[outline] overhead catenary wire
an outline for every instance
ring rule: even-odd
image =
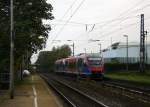
[[[130,19],[130,17],[122,18],[124,17],[120,17],[120,18],[117,19],[117,18],[109,21],[102,25],[100,26],[105,26],[109,24],[109,25],[113,22],[120,20],[119,24],[120,23],[127,19]],[[143,6],[139,9],[134,10],[130,12],[130,13],[134,14],[132,13],[137,12],[146,8],[150,6],[150,4],[147,4]],[[134,16],[133,17],[137,17],[138,15]],[[132,19],[132,15],[131,17]],[[98,24],[98,23],[97,22],[97,24]],[[117,24],[118,24],[119,23],[117,23]]]
[[[64,14],[60,19],[60,20],[64,20],[63,19],[67,14],[76,2],[78,0],[74,0],[70,6],[69,7]],[[54,28],[58,25],[54,25],[53,29],[56,29]]]
[[[117,18],[113,20],[111,20],[107,22],[106,23],[99,26],[99,27],[103,27],[103,28],[107,26],[105,25],[112,26],[117,25],[121,22],[129,19],[137,18],[139,15],[135,15],[133,16],[122,18]],[[112,25],[113,22],[117,22],[118,23],[116,23]],[[99,28],[96,28],[93,30],[97,29]],[[108,24],[109,24],[110,25],[108,25]],[[119,21],[119,22],[118,22],[118,21]]]
[[[82,0],[78,6],[73,13],[69,18],[64,25],[58,32],[54,38],[53,40],[55,40],[60,34],[63,30],[67,24],[75,14],[79,9],[81,7],[85,0]],[[53,42],[52,43],[53,45]]]
[[[133,11],[130,12],[132,13],[137,12],[150,6],[150,4],[147,4],[143,6],[139,9],[137,9]],[[110,21],[111,22],[116,21],[120,19],[122,18],[120,18]],[[114,24],[114,26],[122,22],[124,20],[124,18],[121,22],[121,19],[120,22],[116,24]],[[105,26],[103,25],[104,28],[107,24],[110,24],[108,20],[108,23],[106,23]],[[125,18],[125,19],[129,19],[130,17],[129,17]],[[138,17],[140,15],[135,16]],[[140,3],[140,2],[139,1],[139,3]],[[131,18],[132,18],[133,17],[131,17]],[[132,24],[131,23],[131,25],[132,25]],[[103,37],[104,37],[104,36],[103,35]]]
[[[124,14],[136,13],[139,12],[141,10],[146,8],[149,7],[150,4],[146,4],[146,5],[142,6],[142,8],[139,9],[136,9],[136,10],[132,10],[133,8],[135,8],[135,7],[132,7],[132,9],[130,9],[129,11],[127,10],[127,13],[126,12]],[[127,17],[127,18],[124,17],[121,17],[121,18],[116,18],[116,20],[113,20],[111,22],[115,22],[115,21],[122,21],[122,20],[131,19]],[[132,24],[126,25],[121,28],[123,29],[123,27],[126,27],[129,28],[130,26],[133,26],[139,23],[131,23]],[[104,35],[109,34],[110,37],[110,34],[112,34],[112,32],[105,33]],[[96,23],[96,24],[103,24],[107,22],[100,22],[100,23]],[[118,31],[118,29],[117,30],[114,30],[114,32]],[[142,1],[139,2],[139,4],[142,3]],[[94,30],[96,28],[96,25],[95,25]],[[110,21],[108,23],[110,25],[110,23],[109,23]],[[106,36],[103,36],[103,37],[106,37]],[[131,12],[130,10],[132,10]],[[136,18],[137,16],[135,16]],[[92,23],[91,26],[92,26]],[[86,24],[84,26],[86,25]],[[88,24],[87,25],[88,26]],[[137,3],[138,4],[138,3]],[[117,20],[118,19],[118,20]],[[94,24],[93,24],[94,25]],[[106,24],[107,25],[107,24]],[[115,24],[114,24],[115,25]],[[120,29],[120,28],[119,28]],[[93,30],[92,30],[93,31]]]
[[[73,21],[69,21],[68,23],[73,24],[85,25],[86,23],[77,22]],[[68,21],[64,20],[57,20],[57,19],[54,21],[63,22],[64,23]]]
[[[129,13],[131,12],[129,11],[135,8],[140,5],[142,4],[140,3],[142,3],[147,0],[141,0],[138,2],[130,8],[120,14],[119,15],[119,16],[123,16],[128,14]]]
[[[137,17],[137,15],[135,16],[126,17],[127,16],[123,17],[125,15],[130,13],[138,12],[139,10],[141,10],[150,6],[150,4],[148,4],[141,7],[140,9],[136,9],[137,10],[129,11],[137,7],[138,5],[147,0],[145,0],[143,1],[143,0],[140,1],[137,3],[135,5],[120,14],[118,17],[111,20],[108,20],[109,21],[97,22],[97,23],[95,23],[97,25],[101,24],[100,27],[105,27],[107,25],[109,26],[111,23],[116,22],[120,20],[120,22],[118,22],[117,24],[123,22],[123,21],[131,18]],[[96,27],[94,29],[95,30]],[[108,25],[109,24],[109,25]]]
[[[102,24],[101,26],[103,26],[103,27],[109,24],[111,24],[112,22],[119,21],[120,20],[120,22],[119,23],[121,23],[123,20],[127,20],[127,19],[133,18],[138,16],[131,16],[131,17],[121,17],[123,14],[125,14],[126,12],[129,13],[131,9],[134,9],[137,6],[143,2],[143,0],[141,0],[140,2],[137,3],[134,6],[128,9],[129,9],[120,14],[119,17],[116,18],[108,21],[104,21],[105,22],[95,23],[95,24],[85,24],[86,25],[86,30],[87,30],[87,27],[88,25],[94,25],[95,28],[92,28],[92,30],[88,31],[91,32],[91,31],[95,30],[96,27],[95,27],[97,24]],[[81,24],[81,23],[78,23],[78,24]],[[103,25],[102,23],[104,23]],[[145,0],[144,1],[145,1]],[[69,23],[69,22],[68,22]],[[83,24],[83,23],[82,23]],[[118,24],[118,23],[117,24]]]
[[[117,31],[121,29],[119,28],[118,28],[114,30],[106,33],[100,36],[99,38],[101,38],[101,39],[98,39],[104,41],[107,41],[103,39],[103,40],[102,39],[103,38],[109,36],[111,35],[109,34],[113,35],[112,34],[119,33]],[[134,23],[133,23],[123,26],[122,29],[127,29],[140,23],[141,22],[136,22]],[[81,45],[77,45],[77,47],[80,46],[82,46],[82,47],[86,45],[87,45],[87,44],[83,42],[82,45],[80,44]],[[145,21],[150,20],[150,17],[146,17],[148,18],[145,18]],[[114,35],[115,36],[111,36],[112,37],[116,36],[118,35]]]
[[[73,6],[77,0],[74,0],[72,4],[70,6],[65,13],[61,18],[62,20],[64,18]]]
[[[118,28],[114,30],[105,34],[101,35],[100,38],[103,38],[107,36],[110,36],[110,34],[117,33],[118,30],[120,30],[120,28]],[[141,22],[136,22],[134,23],[133,23],[123,26],[122,29],[127,29],[140,23]],[[144,20],[150,20],[150,17],[149,17]],[[112,36],[111,35],[111,37],[112,37]]]
[[[131,19],[131,18],[137,18],[138,16],[137,15],[136,16],[125,17],[125,18],[122,17],[122,18],[116,18],[117,19],[107,20],[107,21],[104,21],[100,23],[95,23],[95,24],[93,24],[93,25],[92,24],[85,24],[86,28],[87,35],[84,35],[87,36],[88,34],[91,33],[93,30],[95,30],[95,29],[99,29],[99,28],[96,28],[96,26],[97,24],[102,24],[102,25],[100,25],[100,27],[105,27],[107,24],[112,22],[120,21],[120,20],[127,20],[127,19]],[[89,25],[92,25],[92,29],[89,31],[87,29]],[[82,35],[77,36],[76,39]],[[114,25],[116,25],[115,23]],[[122,18],[123,18],[123,19]]]
[[[97,24],[106,23],[111,24],[108,22],[118,21],[116,20],[124,19],[129,18],[125,16],[130,13],[131,12],[133,12],[129,10],[133,10],[135,8],[144,1],[145,1],[147,0],[142,0],[140,1],[130,8],[119,14],[116,18],[106,21],[102,22],[97,22],[93,24]],[[124,18],[124,17],[125,17],[126,18]]]

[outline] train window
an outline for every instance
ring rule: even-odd
[[[94,66],[99,66],[101,63],[101,58],[88,58],[89,65]]]

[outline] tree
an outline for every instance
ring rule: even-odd
[[[14,26],[15,32],[14,30],[15,35],[14,39],[15,45],[15,67],[16,71],[18,68],[18,64],[20,64],[21,63],[23,58],[22,57],[27,55],[28,52],[28,58],[26,59],[30,59],[31,55],[37,51],[37,50],[42,49],[45,45],[46,41],[48,37],[48,34],[51,29],[50,25],[44,25],[42,21],[43,20],[51,20],[54,18],[51,13],[53,8],[52,8],[51,4],[49,4],[45,1],[47,0],[14,0]],[[10,31],[10,0],[0,0],[0,46],[0,69],[2,72],[5,68],[9,69],[9,60],[10,38],[9,39]],[[27,60],[28,62],[30,61],[28,60]]]
[[[65,58],[71,55],[71,50],[69,46],[68,45],[64,45],[60,47],[55,48],[57,47],[53,47],[52,51],[41,51],[39,54],[38,58],[36,62],[36,66],[37,65],[39,66],[37,67],[39,71],[43,71],[41,72],[48,71],[53,71],[54,69],[55,64],[54,66],[54,64],[57,59]]]

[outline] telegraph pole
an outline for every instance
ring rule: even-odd
[[[147,63],[148,60],[148,56],[147,45],[147,39],[148,31],[145,31],[145,46],[146,44],[145,49],[145,58],[146,56],[145,61],[147,65],[148,61]]]
[[[140,35],[140,72],[144,72],[145,70],[145,38],[144,25],[144,14],[141,14],[141,22]]]
[[[10,81],[9,85],[10,91],[10,98],[13,99],[14,97],[14,24],[13,20],[14,22],[13,8],[13,0],[10,0]]]

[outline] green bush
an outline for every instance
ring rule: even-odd
[[[104,65],[105,71],[119,71],[126,70],[126,64],[122,63],[105,63]],[[131,70],[139,70],[140,64],[139,63],[135,63],[133,64],[128,64],[128,69]],[[150,69],[150,65],[146,64],[145,63],[145,67],[147,70]]]

